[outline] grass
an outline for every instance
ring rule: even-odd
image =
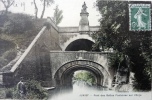
[[[5,66],[12,60],[16,57],[17,52],[17,48],[22,49],[20,50],[25,50],[29,45],[34,38],[40,30],[41,26],[43,26],[43,22],[45,22],[38,19],[36,20],[32,18],[33,17],[25,14],[15,14],[11,13],[6,16],[2,15],[0,15],[0,21],[1,19],[3,23],[0,24],[0,39],[1,44],[0,45],[5,45],[6,43],[7,42],[9,46],[6,48],[7,45],[0,48],[0,69]],[[4,43],[1,42],[2,40]],[[5,18],[6,17],[8,18]]]
[[[40,99],[38,100],[47,100],[48,98],[48,92],[45,90],[44,89],[40,84],[40,82],[33,80],[29,80],[31,81],[26,81],[25,85],[27,90],[26,99],[31,99],[36,100]],[[7,88],[0,88],[0,99],[20,99],[19,92],[18,94],[17,86],[13,86],[15,87]]]
[[[0,44],[4,46],[1,46],[0,51],[1,49],[0,60],[0,68],[1,68],[6,65],[12,60],[16,57],[17,52],[16,47],[16,42],[15,38],[9,35],[5,34],[0,34],[0,40],[2,43]],[[6,45],[3,45],[4,44]]]

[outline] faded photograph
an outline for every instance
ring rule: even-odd
[[[100,100],[152,100],[151,90],[152,82],[151,76],[152,38],[152,1],[148,0],[132,0],[88,0],[0,0],[0,99],[17,99],[21,100],[25,99],[34,100]]]

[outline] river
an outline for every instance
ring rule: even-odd
[[[82,81],[78,81],[80,82],[75,82],[73,85],[73,90],[69,92],[69,91],[67,92],[65,91],[61,93],[60,91],[59,94],[57,94],[48,100],[152,100],[151,96],[151,92],[118,92],[111,90],[106,90],[106,91],[102,89],[98,89],[94,87],[86,85],[88,84]]]

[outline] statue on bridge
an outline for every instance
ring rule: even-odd
[[[87,13],[87,7],[85,1],[84,4],[83,3],[81,13]]]

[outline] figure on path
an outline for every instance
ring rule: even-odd
[[[23,81],[23,77],[21,77],[20,80],[17,85],[17,89],[21,99],[25,99],[26,97],[26,91],[27,93],[25,83]]]

